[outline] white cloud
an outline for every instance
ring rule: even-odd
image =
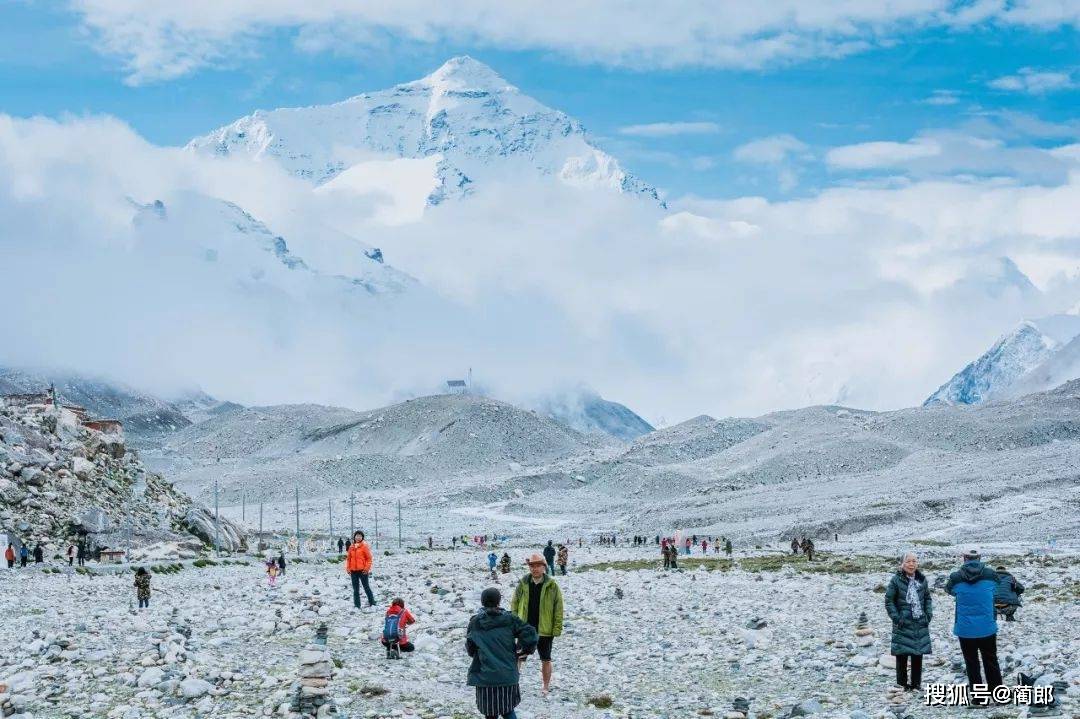
[[[779,134],[751,141],[737,147],[733,153],[734,158],[741,162],[760,164],[779,164],[784,162],[792,155],[800,155],[805,153],[808,148],[806,144],[789,134]]]
[[[666,137],[693,134],[714,134],[720,132],[720,126],[713,122],[665,122],[629,125],[619,129],[620,134],[631,136],[650,137]]]
[[[1078,84],[1073,78],[1071,72],[1065,71],[1041,71],[1028,67],[1020,69],[1017,74],[1001,76],[989,82],[989,86],[996,89],[1014,92],[1020,92],[1033,95],[1043,95],[1048,93],[1076,88]]]
[[[838,147],[827,151],[826,162],[832,167],[846,169],[873,169],[895,167],[906,164],[913,160],[936,156],[941,153],[941,145],[935,141],[927,138],[917,138],[911,141],[904,142],[876,141]]]
[[[1077,12],[1058,0],[1029,0],[1021,4],[981,3],[978,13],[970,5],[943,0],[835,0],[827,2],[776,0],[765,3],[716,3],[693,0],[664,4],[602,0],[585,3],[509,3],[498,0],[472,0],[450,3],[427,0],[311,0],[301,3],[290,0],[191,0],[165,3],[140,0],[72,0],[87,28],[94,33],[102,50],[123,58],[133,84],[177,77],[210,65],[233,62],[252,53],[258,40],[280,29],[296,30],[298,48],[313,52],[378,48],[387,34],[422,43],[456,42],[503,49],[537,49],[557,52],[574,60],[643,68],[694,66],[752,68],[819,57],[837,57],[865,51],[927,26],[969,27],[975,24],[1004,23],[1049,27],[1077,23]]]
[[[405,393],[433,388],[449,368],[474,367],[484,383],[508,397],[578,380],[653,417],[746,414],[837,399],[874,409],[916,404],[1016,320],[1074,306],[1080,294],[1080,173],[1071,149],[1059,153],[1073,168],[1058,185],[920,179],[896,188],[836,188],[795,201],[683,199],[670,213],[610,192],[577,190],[540,179],[489,185],[464,202],[445,202],[414,223],[383,228],[352,208],[339,207],[266,163],[228,162],[152,146],[114,119],[18,120],[0,116],[0,175],[15,181],[0,184],[0,256],[5,257],[6,307],[0,362],[68,362],[141,385],[182,381],[246,403],[314,401],[370,407]],[[405,298],[358,302],[258,294],[246,283],[199,272],[182,235],[155,237],[134,233],[127,196],[179,206],[172,198],[189,190],[236,201],[282,234],[301,257],[324,241],[323,221],[348,229],[384,250],[388,262],[420,278],[427,288]],[[1043,291],[1035,294],[1002,275],[1000,257],[1013,257]],[[349,261],[348,245],[337,246],[339,258]]]
[[[946,106],[958,104],[960,100],[956,91],[950,90],[939,90],[932,91],[930,96],[922,101],[923,104],[939,106]]]

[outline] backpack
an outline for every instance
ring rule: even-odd
[[[398,641],[400,637],[399,632],[399,624],[401,616],[400,614],[387,615],[384,621],[383,635],[383,639],[389,642],[394,642]]]

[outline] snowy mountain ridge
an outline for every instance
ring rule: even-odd
[[[923,406],[977,404],[997,397],[1018,396],[1010,389],[1025,383],[1025,393],[1042,391],[1073,378],[1058,372],[1052,373],[1056,381],[1036,386],[1022,381],[1038,368],[1049,361],[1076,337],[1080,334],[1080,315],[1060,314],[1034,320],[1025,320],[1010,332],[1003,336],[985,353],[965,367],[924,401]]]
[[[618,161],[594,145],[578,121],[522,93],[484,64],[465,56],[452,58],[429,76],[385,90],[363,93],[334,104],[256,112],[188,143],[188,150],[222,156],[241,155],[274,160],[290,173],[321,186],[362,162],[389,158],[418,159],[440,155],[435,171],[436,188],[428,194],[428,205],[437,205],[448,198],[464,196],[488,179],[525,172],[553,177],[570,186],[608,189],[622,193],[643,196],[664,205],[655,189],[621,168]]]

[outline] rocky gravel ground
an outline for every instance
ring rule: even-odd
[[[168,572],[158,567],[150,610],[135,611],[131,574],[90,576],[29,570],[0,571],[0,705],[9,716],[92,718],[289,716],[299,689],[298,670],[305,665],[310,695],[331,698],[340,717],[473,717],[472,691],[465,686],[464,628],[488,580],[484,552],[473,549],[379,552],[373,578],[381,609],[361,612],[352,609],[346,577],[337,559],[292,562],[278,588],[269,590],[261,565],[254,557]],[[692,556],[677,573],[660,571],[654,549],[588,547],[571,551],[571,574],[558,579],[566,595],[566,632],[555,644],[555,684],[549,699],[540,698],[538,661],[529,660],[523,675],[521,719],[596,717],[714,717],[768,719],[806,715],[858,719],[954,714],[996,717],[1027,717],[1027,708],[926,708],[917,695],[890,694],[889,622],[883,609],[883,591],[895,561],[882,556],[824,556],[815,563],[765,551],[732,559]],[[1000,557],[1028,587],[1019,622],[1001,625],[998,650],[1010,685],[1019,669],[1065,688],[1057,715],[1080,718],[1080,557]],[[958,647],[950,632],[953,601],[942,591],[935,592],[934,655],[927,658],[924,682],[958,682],[962,666]],[[387,661],[378,641],[383,608],[395,594],[404,597],[419,621],[410,632],[418,650],[399,661]],[[952,557],[930,556],[923,567],[933,582],[956,566]],[[332,676],[326,681],[312,667],[327,666],[324,651],[311,642],[324,622]],[[499,577],[507,598],[529,546],[513,546],[514,574]],[[750,704],[736,715],[734,702],[740,696]],[[862,612],[868,620],[858,634]]]

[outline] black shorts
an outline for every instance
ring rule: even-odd
[[[548,636],[540,636],[537,647],[537,652],[540,660],[550,662],[552,659],[552,647],[554,637]]]

